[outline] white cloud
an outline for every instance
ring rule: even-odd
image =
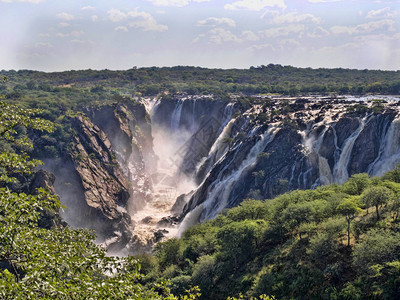
[[[72,31],[68,33],[57,33],[56,35],[59,37],[70,37],[70,36],[74,37],[78,37],[84,35],[84,31],[80,30],[82,31]]]
[[[91,18],[92,21],[94,22],[98,21],[99,17],[96,15],[92,15]]]
[[[61,27],[66,27],[70,26],[70,24],[66,22],[60,22],[59,25]]]
[[[334,34],[350,34],[348,35],[358,34],[369,33],[378,30],[383,29],[387,30],[392,31],[394,30],[393,26],[394,22],[393,20],[379,20],[381,21],[377,21],[361,24],[354,27],[348,26],[334,26],[330,28],[331,32]]]
[[[227,18],[223,18],[209,17],[209,18],[202,20],[198,21],[197,24],[199,26],[210,26],[214,27],[222,25],[230,26],[231,27],[235,27],[236,25],[235,21],[233,19]]]
[[[375,18],[389,18],[394,16],[395,15],[390,12],[391,8],[390,7],[386,7],[378,10],[372,10],[368,12],[366,18],[372,19]]]
[[[223,8],[230,10],[242,10],[240,9],[259,11],[267,7],[272,7],[277,6],[282,8],[286,8],[286,4],[285,6],[284,0],[243,0],[241,1],[237,1],[230,4],[226,4]]]
[[[196,43],[198,42],[205,37],[207,36],[204,34],[199,34],[194,40],[193,38],[193,42]]]
[[[321,27],[318,27],[313,30],[313,31],[308,33],[307,36],[311,38],[319,38],[324,37],[330,35],[330,32],[327,30]]]
[[[249,30],[248,30],[241,32],[241,38],[246,41],[257,41],[261,39],[253,32]]]
[[[282,27],[273,28],[261,31],[260,32],[264,37],[269,38],[274,38],[283,36],[287,36],[293,33],[295,34],[303,32],[305,30],[305,26],[303,25],[298,25],[290,24],[290,25]]]
[[[221,28],[215,28],[209,31],[210,37],[209,36],[210,42],[217,44],[221,44],[224,42],[241,42],[242,40],[238,38],[235,34],[228,30]]]
[[[34,47],[37,48],[50,48],[54,46],[50,43],[46,42],[39,42],[37,43],[36,43]]]
[[[241,39],[235,34],[230,31],[223,28],[213,28],[205,34],[201,34],[196,37],[193,41],[194,42],[198,42],[203,39],[208,39],[209,43],[216,44],[221,44],[227,42],[233,42],[238,43],[244,41]]]
[[[146,0],[152,3],[156,6],[169,6],[182,7],[187,5],[192,2],[208,2],[212,0]]]
[[[119,26],[113,29],[116,31],[121,31],[128,32],[128,28],[124,26]]]
[[[127,14],[123,12],[122,12],[118,9],[113,8],[110,10],[106,12],[109,14],[109,19],[114,22],[119,22],[126,19],[127,18]]]
[[[107,12],[109,15],[109,19],[114,22],[118,22],[126,20],[129,20],[128,25],[133,28],[141,29],[145,31],[158,31],[162,32],[168,30],[168,28],[166,25],[158,24],[156,20],[155,20],[153,16],[146,12],[141,11],[137,8],[133,10],[126,13],[114,8]]]
[[[57,14],[57,18],[67,21],[73,20],[75,17],[72,15],[65,12],[64,12]]]
[[[92,6],[85,6],[80,9],[82,10],[93,10],[96,8]]]
[[[135,10],[129,12],[128,15],[131,19],[132,18],[136,20],[130,21],[128,25],[133,28],[136,28],[141,29],[145,31],[156,31],[163,32],[168,30],[168,26],[160,24],[158,24],[156,20],[148,13],[140,11],[139,11],[137,7]]]
[[[283,39],[278,42],[279,46],[283,49],[291,48],[292,47],[296,47],[300,46],[300,44],[297,40],[291,39]]]
[[[311,14],[300,14],[296,12],[292,12],[285,14],[275,15],[272,20],[272,23],[276,24],[295,23],[312,23],[319,24],[321,21],[321,19]]]
[[[254,45],[248,48],[249,50],[254,51],[269,49],[271,51],[275,51],[275,48],[270,44],[265,43],[263,44]]]

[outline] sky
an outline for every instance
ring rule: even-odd
[[[197,66],[213,68],[247,68],[260,65],[277,64],[316,68],[322,67],[331,68],[335,67],[365,69],[400,70],[400,0],[196,0],[79,0],[0,0],[0,69],[28,69],[46,71],[97,69],[125,70],[133,67],[168,66]]]

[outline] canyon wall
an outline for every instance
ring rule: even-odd
[[[159,99],[143,99],[139,102],[130,102],[87,108],[84,115],[71,117],[71,123],[77,132],[67,158],[60,162],[47,164],[57,177],[55,188],[63,203],[68,207],[63,217],[66,221],[74,226],[94,228],[99,236],[99,241],[112,250],[133,253],[150,251],[155,243],[166,238],[179,235],[191,225],[212,218],[225,209],[236,206],[246,198],[267,199],[293,189],[307,189],[331,183],[342,183],[353,174],[365,172],[373,176],[378,176],[395,167],[400,160],[400,122],[398,102],[358,102],[341,99],[304,98],[290,99],[269,99],[265,97],[254,98],[251,103],[237,96],[229,100],[215,100],[210,96],[169,96]]]

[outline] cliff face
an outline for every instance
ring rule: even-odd
[[[126,103],[99,107],[86,108],[85,115],[70,117],[70,122],[73,129],[76,133],[65,157],[57,160],[45,161],[45,166],[56,175],[55,189],[66,209],[63,213],[64,220],[72,226],[94,229],[98,237],[98,242],[103,243],[112,251],[129,253],[132,242],[135,225],[132,221],[131,215],[141,208],[149,198],[151,187],[150,173],[158,160],[153,151],[150,121],[143,105],[135,103]]]
[[[83,196],[86,205],[85,212],[85,218],[95,221],[96,225],[93,226],[99,234],[105,238],[110,237],[118,232],[120,243],[126,243],[130,237],[130,217],[127,211],[127,204],[129,197],[129,192],[130,184],[119,165],[115,157],[111,147],[111,143],[104,132],[102,131],[88,119],[81,116],[71,119],[72,126],[76,130],[77,134],[69,153],[82,188]]]
[[[223,139],[219,136],[206,157],[201,160],[202,164],[198,166],[196,175],[200,183],[183,208],[182,215],[192,219],[194,210],[198,220],[202,221],[215,217],[222,209],[236,206],[246,198],[267,199],[289,190],[313,188],[320,185],[334,183],[343,183],[352,174],[367,172],[372,176],[379,175],[392,168],[399,162],[399,118],[396,104],[387,105],[378,112],[373,112],[371,105],[368,113],[358,112],[351,108],[356,103],[333,101],[307,101],[300,106],[294,99],[282,105],[278,103],[270,107],[260,105],[256,105],[231,120],[222,131]],[[224,139],[229,141],[229,146],[220,141]]]
[[[149,192],[152,188],[150,176],[156,171],[157,162],[158,158],[153,151],[153,142],[150,119],[143,105],[136,103],[126,103],[124,104],[116,104],[93,109],[88,109],[86,113],[93,121],[106,135],[109,139],[116,158],[126,177],[130,183],[130,190],[129,213],[133,214],[142,208],[151,196]]]
[[[322,184],[343,183],[351,174],[366,172],[373,176],[382,174],[400,162],[400,115],[397,103],[388,103],[376,109],[373,103],[366,103],[362,110],[357,110],[361,103],[324,99],[281,99],[274,101],[262,98],[256,99],[254,104],[243,103],[242,98],[229,101],[215,101],[207,96],[156,100],[150,115],[142,104],[134,102],[87,108],[84,116],[71,117],[71,123],[76,133],[67,159],[48,165],[56,176],[55,189],[67,207],[64,217],[66,221],[75,226],[93,228],[101,236],[99,240],[112,250],[129,252],[149,251],[155,243],[165,238],[178,235],[192,224],[212,218],[224,209],[236,206],[246,198],[267,199],[289,190],[314,188]]]

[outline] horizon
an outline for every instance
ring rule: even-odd
[[[59,2],[48,0],[0,0],[0,25],[5,29],[0,34],[5,45],[0,50],[0,70],[36,70],[46,72],[61,72],[69,70],[128,70],[129,66],[148,67],[199,66],[210,69],[247,69],[251,66],[267,65],[271,63],[300,68],[312,68],[398,71],[400,67],[400,0],[367,1],[363,0],[346,1],[342,0],[227,0],[223,1],[207,0],[158,0],[116,1],[94,0]]]
[[[367,70],[367,71],[390,72],[400,72],[400,69],[395,70],[375,69],[366,69],[368,68],[360,69],[355,68],[333,67],[301,67],[289,65],[285,65],[270,63],[266,65],[252,66],[245,68],[229,68],[207,67],[188,65],[161,66],[146,66],[138,67],[134,66],[130,68],[122,69],[112,69],[108,68],[98,69],[89,68],[83,69],[68,69],[57,71],[48,71],[33,69],[1,69],[0,72],[9,72],[16,71],[14,72],[25,71],[47,73],[56,73],[73,72],[92,71],[99,72],[104,71],[119,72],[123,72],[128,71],[134,69],[140,69],[161,68],[159,69],[165,68],[170,69],[179,67],[188,68],[195,68],[213,70],[249,70],[253,68],[260,68],[264,66],[268,67],[268,65],[279,65],[284,68],[286,67],[290,67],[298,69],[308,69],[317,70],[322,69],[329,70],[341,70],[358,71],[362,71]]]

